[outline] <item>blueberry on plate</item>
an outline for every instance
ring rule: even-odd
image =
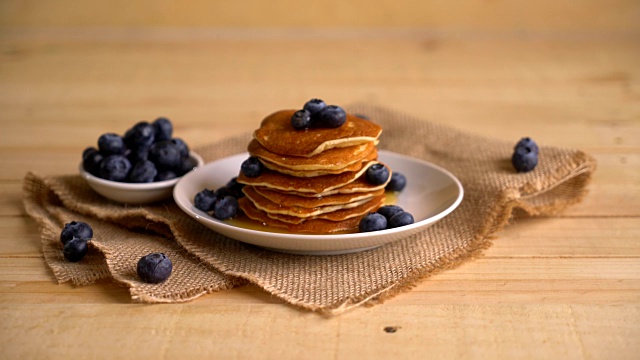
[[[338,106],[333,105],[329,105],[320,111],[319,116],[319,126],[329,128],[336,128],[342,126],[346,121],[347,116],[345,110]]]
[[[371,212],[364,216],[361,220],[359,224],[359,232],[369,232],[383,230],[387,228],[387,219],[383,215],[376,212]]]
[[[131,170],[129,177],[130,183],[149,183],[154,181],[158,173],[158,172],[154,163],[148,160],[144,160],[136,163]]]
[[[315,98],[310,100],[304,104],[303,109],[308,111],[310,115],[314,115],[322,110],[327,106],[325,102],[324,101],[320,99]]]
[[[386,183],[389,179],[389,171],[383,164],[377,163],[369,167],[365,173],[366,179],[370,184],[375,185],[381,185]]]
[[[214,191],[207,189],[203,189],[195,195],[194,200],[194,204],[196,208],[205,212],[212,211],[215,203],[217,199],[216,193]]]
[[[399,206],[395,205],[384,205],[377,210],[377,214],[378,213],[382,215],[388,220],[394,215],[397,213],[405,211]]]
[[[91,147],[86,149],[83,153],[83,169],[91,174],[95,176],[99,176],[101,163],[105,157],[95,148]]]
[[[388,222],[388,227],[390,228],[394,228],[407,225],[414,223],[414,219],[412,215],[411,214],[407,212],[402,211],[397,213],[390,218]]]
[[[99,137],[98,142],[98,148],[100,152],[104,156],[112,155],[117,154],[123,154],[125,150],[125,144],[123,138],[117,134],[113,133],[105,133]]]
[[[257,177],[262,174],[263,169],[263,165],[257,157],[252,156],[247,159],[241,164],[241,171],[246,177],[253,178]]]
[[[235,197],[230,196],[226,196],[219,199],[215,202],[213,212],[214,217],[218,219],[223,220],[228,219],[233,217],[237,214],[238,208],[238,203]]]
[[[291,118],[291,123],[292,127],[296,130],[301,130],[308,129],[311,125],[311,116],[310,111],[302,109],[304,110],[299,110],[294,113]]]
[[[238,199],[244,196],[244,194],[242,190],[243,189],[245,185],[237,182],[237,177],[233,177],[225,186],[225,188],[228,188],[230,192],[230,195]]]
[[[526,146],[516,147],[512,157],[512,164],[515,169],[519,172],[529,172],[535,168],[538,162],[538,157],[537,153],[530,148]]]
[[[66,259],[71,262],[77,262],[83,259],[88,252],[88,248],[87,241],[83,239],[77,238],[73,238],[66,243],[63,247],[63,254]]]
[[[144,145],[149,146],[155,142],[155,127],[146,121],[142,121],[137,123],[130,129],[126,132],[124,137],[126,145],[132,148],[136,147],[140,145]]]
[[[152,145],[149,151],[148,159],[154,163],[159,170],[171,170],[179,166],[183,158],[181,154],[181,147],[171,140],[166,140],[164,141],[157,142]]]
[[[105,158],[101,163],[100,170],[100,177],[104,179],[112,181],[125,182],[127,179],[132,166],[129,160],[125,156],[121,155],[110,155]]]
[[[169,278],[172,272],[172,263],[166,255],[162,253],[151,253],[139,259],[137,266],[137,274],[144,282],[156,284],[163,282]]]
[[[172,136],[173,128],[172,124],[170,120],[164,117],[158,117],[152,124],[155,130],[155,141],[169,140]]]
[[[60,241],[64,244],[75,238],[86,240],[90,240],[93,236],[93,231],[91,227],[87,223],[79,221],[71,221],[65,225],[60,235]]]
[[[528,137],[523,137],[525,138],[520,139],[518,143],[515,145],[514,150],[518,148],[519,147],[523,146],[528,148],[537,155],[539,154],[539,148],[536,142],[532,139]]]
[[[405,176],[402,174],[398,172],[393,172],[391,176],[391,178],[388,184],[386,185],[385,190],[390,191],[394,191],[399,192],[403,190],[406,185],[407,181]]]

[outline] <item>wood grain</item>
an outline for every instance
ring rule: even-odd
[[[0,17],[5,25],[61,25],[54,31],[33,27],[0,31],[0,326],[0,357],[4,359],[45,358],[353,358],[507,358],[634,359],[640,351],[640,146],[640,49],[637,36],[613,34],[634,27],[623,21],[637,3],[620,0],[610,4],[620,5],[592,25],[584,19],[603,10],[604,2],[590,1],[581,16],[562,24],[541,18],[558,5],[541,1],[524,27],[565,30],[606,28],[608,36],[572,36],[570,32],[524,36],[494,14],[485,14],[469,25],[512,30],[505,34],[451,34],[389,30],[325,31],[202,29],[91,29],[81,32],[65,27],[84,25],[81,16],[102,7],[83,4],[65,17],[39,2],[2,2],[0,13],[9,8],[16,18]],[[481,258],[435,275],[379,306],[357,309],[332,319],[296,310],[251,285],[206,296],[186,304],[162,305],[131,304],[127,289],[108,282],[80,288],[57,282],[44,262],[37,227],[22,209],[21,181],[27,171],[49,174],[76,173],[81,151],[105,131],[122,131],[136,121],[166,115],[174,120],[177,133],[194,147],[254,129],[261,118],[275,109],[297,107],[311,97],[322,97],[343,105],[363,100],[486,136],[517,140],[526,133],[542,144],[585,149],[599,161],[588,198],[554,218],[514,218]],[[175,19],[140,15],[99,14],[97,22],[120,25],[139,20],[146,24],[179,25],[185,10],[180,8]],[[491,8],[506,12],[513,3],[465,1],[467,11]],[[22,16],[25,4],[38,5],[34,15]],[[464,18],[439,19],[456,28]],[[215,20],[195,17],[191,24]]]

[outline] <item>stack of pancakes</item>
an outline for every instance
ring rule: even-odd
[[[365,174],[369,167],[377,163],[377,142],[382,131],[381,127],[367,120],[348,114],[346,122],[338,128],[312,128],[304,130],[295,130],[291,125],[291,118],[296,110],[283,110],[268,116],[254,133],[248,149],[250,155],[259,159],[265,168],[259,176],[251,178],[240,172],[237,181],[245,185],[243,191],[246,196],[239,200],[239,206],[248,217],[270,227],[285,229],[292,232],[323,234],[357,230],[360,219],[369,212],[375,211],[385,203],[385,184],[374,185],[367,182]]]

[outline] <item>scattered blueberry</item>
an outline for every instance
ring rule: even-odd
[[[516,148],[512,156],[512,164],[515,169],[519,172],[527,172],[533,170],[536,166],[538,162],[538,157],[536,153],[530,148],[526,146],[521,146]]]
[[[215,218],[222,220],[228,219],[236,215],[238,210],[238,203],[235,197],[230,196],[226,196],[217,200],[214,205],[213,214]]]
[[[63,254],[66,259],[71,262],[77,262],[81,260],[88,253],[88,248],[87,241],[83,239],[77,238],[73,238],[66,243],[63,247]]]
[[[172,272],[172,263],[166,255],[162,253],[151,253],[139,259],[137,266],[137,274],[144,282],[156,284],[163,282],[169,278]]]
[[[168,118],[162,117],[158,117],[152,124],[155,130],[155,137],[156,141],[169,140],[172,136],[173,128],[172,124]]]
[[[263,168],[263,164],[259,160],[257,157],[252,156],[245,160],[241,165],[241,170],[244,175],[250,178],[254,178],[259,176],[262,172]]]
[[[382,214],[371,212],[363,217],[359,224],[359,232],[366,232],[377,231],[386,229],[387,225],[387,220]]]
[[[65,225],[61,232],[60,239],[63,244],[65,244],[71,240],[75,238],[86,240],[90,240],[93,236],[93,231],[91,227],[87,223],[79,221],[71,221]]]
[[[396,214],[404,211],[400,206],[394,205],[387,205],[380,207],[377,211],[378,213],[382,215],[388,220]]]
[[[309,111],[302,109],[304,110],[299,110],[294,113],[291,118],[291,123],[292,127],[296,130],[301,130],[308,129],[311,125],[311,115]]]
[[[156,165],[158,169],[166,170],[173,169],[178,166],[179,166],[182,160],[181,149],[176,143],[171,140],[165,140],[153,144],[150,148],[148,158]]]
[[[314,98],[310,100],[304,104],[303,109],[308,111],[310,115],[314,115],[314,114],[318,113],[327,106],[325,102],[323,100]]]
[[[203,189],[203,190],[197,193],[194,198],[194,204],[196,208],[205,212],[208,212],[213,210],[217,197],[215,192],[211,190],[207,189]]]
[[[528,148],[537,155],[539,154],[539,149],[537,143],[529,137],[525,137],[519,140],[519,141],[514,148],[514,150],[518,148],[519,147],[523,146]]]
[[[122,182],[126,181],[129,173],[132,167],[130,162],[125,156],[121,155],[108,155],[102,162],[100,168],[100,177],[108,180]]]
[[[385,183],[389,180],[389,171],[383,164],[377,163],[369,167],[365,173],[366,179],[370,184],[377,185],[381,185]]]
[[[159,171],[155,179],[155,181],[164,181],[174,179],[178,177],[178,176],[174,171],[168,170],[164,170],[166,171]]]
[[[93,148],[87,148],[83,153],[83,168],[88,172],[95,176],[99,176],[100,172],[100,166],[104,158],[104,157],[97,149]]]
[[[129,175],[130,182],[135,183],[148,183],[153,182],[158,173],[158,172],[154,163],[148,160],[144,160],[136,163],[133,167]]]
[[[319,126],[330,128],[336,128],[342,126],[346,121],[347,116],[345,110],[338,106],[333,105],[329,105],[320,111],[319,116]]]
[[[385,189],[388,191],[394,191],[399,192],[403,190],[406,185],[407,179],[406,181],[406,177],[402,174],[397,172],[393,172],[391,176],[390,182],[386,185]]]
[[[107,133],[100,136],[98,140],[98,148],[100,152],[104,156],[116,154],[123,154],[125,150],[125,145],[124,141],[122,137],[114,133]]]
[[[411,214],[407,212],[402,211],[397,213],[390,218],[388,222],[388,227],[390,228],[394,228],[407,225],[414,223],[414,219],[412,215]]]

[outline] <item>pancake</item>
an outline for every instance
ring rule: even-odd
[[[377,153],[376,147],[377,141],[369,142],[353,146],[330,149],[311,157],[292,156],[273,153],[260,144],[261,143],[254,139],[248,144],[248,151],[250,155],[257,157],[264,163],[273,164],[274,167],[303,171],[320,170],[336,170],[345,168],[350,165],[363,161],[365,159],[373,160],[372,153]]]
[[[375,161],[370,161],[363,166],[359,171],[349,172],[333,175],[326,175],[309,178],[305,178],[295,177],[273,171],[265,168],[260,175],[253,178],[249,178],[241,172],[237,178],[237,182],[245,185],[254,186],[262,186],[283,191],[292,191],[305,193],[322,194],[336,189],[355,181],[363,175],[370,166],[379,163]]]
[[[375,196],[384,194],[385,190],[381,189],[368,192],[345,194],[338,194],[326,196],[300,196],[290,193],[285,193],[262,187],[252,187],[256,192],[275,203],[308,208],[331,205],[346,204],[357,201],[369,199]]]
[[[253,137],[264,147],[272,153],[284,155],[310,157],[330,149],[353,146],[375,141],[381,134],[382,128],[373,122],[359,118],[353,115],[347,114],[346,122],[341,126],[336,128],[312,128],[304,130],[295,130],[291,125],[291,117],[297,110],[282,110],[267,116],[262,122],[260,128],[254,131]]]
[[[339,174],[345,172],[353,172],[361,170],[364,165],[368,162],[377,159],[377,151],[374,147],[374,151],[370,153],[361,161],[348,165],[344,168],[330,169],[306,170],[294,170],[280,166],[264,160],[260,160],[266,168],[280,173],[298,177],[315,177],[324,175]]]
[[[243,191],[248,199],[252,201],[257,208],[269,214],[269,215],[278,214],[301,218],[304,219],[313,218],[323,214],[336,212],[339,210],[352,209],[371,201],[371,199],[366,199],[344,204],[336,204],[332,205],[311,207],[311,208],[276,203],[259,194],[251,187],[246,187]],[[342,215],[337,215],[332,218],[336,221],[343,220]]]
[[[251,219],[259,222],[269,227],[281,228],[293,233],[325,234],[341,232],[353,231],[357,229],[360,221],[360,216],[353,217],[340,221],[333,221],[325,219],[315,219],[307,220],[297,224],[287,223],[286,222],[271,218],[264,212],[257,209],[249,199],[243,197],[238,200],[239,206],[246,216]]]

